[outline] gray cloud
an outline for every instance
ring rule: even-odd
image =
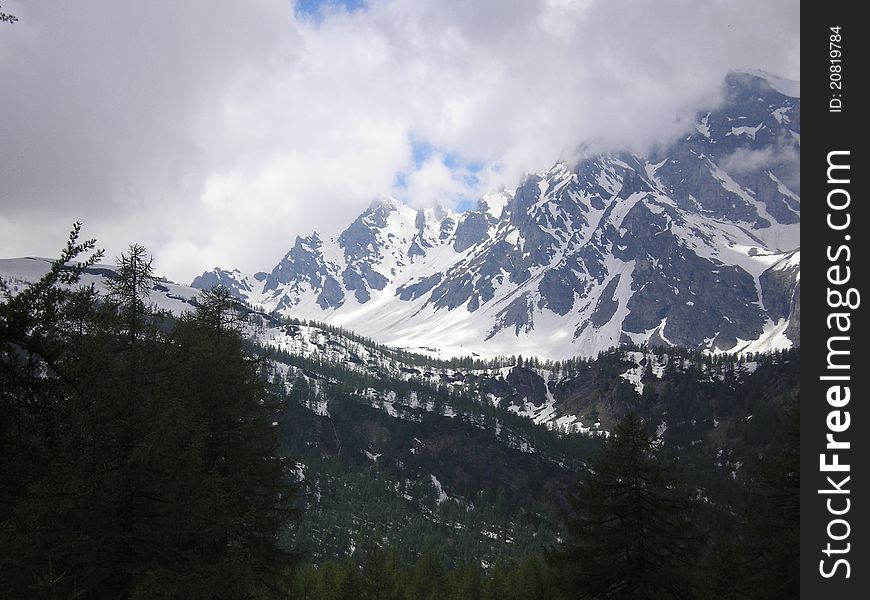
[[[799,156],[797,148],[792,145],[779,145],[759,150],[754,150],[742,148],[737,150],[723,158],[720,162],[720,166],[727,171],[737,174],[744,174],[753,173],[773,167],[782,166],[799,167]]]
[[[0,256],[54,253],[71,221],[81,219],[112,255],[134,240],[145,244],[156,256],[159,269],[182,281],[216,264],[252,270],[270,267],[298,235],[314,229],[331,235],[380,193],[394,193],[417,205],[451,201],[505,184],[515,185],[520,176],[572,155],[583,141],[600,148],[629,146],[640,150],[680,134],[690,113],[716,102],[719,84],[730,68],[756,67],[797,79],[799,68],[799,4],[797,0],[661,1],[623,0],[370,0],[367,10],[350,13],[335,8],[316,22],[295,16],[290,0],[105,2],[56,3],[48,0],[4,1],[4,8],[21,19],[0,32]],[[412,138],[438,149],[425,161],[414,165]],[[447,169],[447,159],[480,166],[476,184],[464,169]],[[404,173],[407,187],[396,187],[397,173]]]

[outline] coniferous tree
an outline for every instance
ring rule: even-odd
[[[799,395],[787,403],[785,414],[769,453],[755,462],[747,503],[742,520],[744,531],[743,557],[746,576],[745,598],[765,600],[800,596],[799,567],[800,463],[800,432]]]
[[[128,247],[128,253],[122,253],[117,261],[117,276],[108,280],[109,299],[117,305],[123,323],[126,327],[128,336],[134,342],[143,327],[146,310],[145,300],[149,298],[154,279],[153,268],[153,259],[147,256],[147,252],[145,248],[137,243]]]
[[[362,583],[363,597],[370,600],[388,600],[392,598],[395,585],[395,562],[394,557],[390,556],[382,549],[377,546],[366,552],[363,562]]]
[[[186,445],[180,453],[189,463],[191,471],[180,478],[178,472],[161,481],[170,486],[167,495],[180,505],[171,522],[181,542],[176,560],[162,562],[157,568],[171,572],[170,581],[190,580],[192,572],[198,574],[208,598],[258,596],[281,588],[295,557],[280,545],[277,536],[293,513],[293,488],[290,483],[291,461],[280,456],[275,435],[281,400],[269,394],[260,374],[258,361],[248,355],[238,329],[229,326],[236,303],[227,302],[227,295],[220,290],[203,296],[193,316],[181,318],[175,330],[171,348],[174,366],[167,391],[166,409],[172,414],[193,423],[178,440]],[[178,418],[168,418],[168,436]],[[190,503],[188,493],[196,494],[195,502]],[[168,594],[178,596],[179,590]]]
[[[70,442],[87,422],[80,403],[74,401],[75,384],[65,376],[65,361],[70,348],[75,344],[76,332],[82,330],[79,317],[93,302],[93,293],[91,289],[77,290],[72,287],[84,271],[102,257],[102,251],[95,251],[95,240],[78,243],[81,224],[76,223],[59,258],[51,264],[47,273],[37,281],[15,293],[0,279],[0,597],[20,597],[35,593],[51,594],[66,577],[62,553],[56,550],[67,537],[68,522],[63,518],[64,510],[72,504],[71,496],[63,485],[55,484],[55,473],[67,474],[71,482],[75,479],[66,467],[75,460],[82,447]],[[91,253],[84,261],[76,262],[80,255]]]
[[[563,543],[547,553],[562,582],[566,598],[584,599],[613,598],[634,600],[660,598],[684,599],[693,597],[691,573],[695,565],[698,536],[694,529],[693,501],[688,493],[681,488],[675,465],[662,458],[655,436],[649,434],[638,417],[631,412],[617,426],[604,448],[590,461],[588,474],[577,492],[569,497],[570,510],[565,516],[565,529]]]
[[[261,362],[249,358],[239,332],[208,317],[224,309],[207,299],[201,313],[177,322],[161,321],[144,302],[151,283],[150,262],[143,248],[135,246],[119,260],[118,275],[105,301],[90,288],[77,289],[78,277],[101,256],[97,252],[80,264],[76,256],[93,251],[94,242],[77,243],[80,226],[76,223],[65,250],[43,278],[14,295],[1,281],[5,297],[0,304],[0,597],[150,598],[155,597],[216,598],[260,597],[282,593],[293,558],[279,541],[291,512],[293,486],[288,477],[290,462],[281,456],[276,441],[278,400],[270,395],[260,373]]]
[[[438,600],[444,597],[441,583],[441,579],[443,575],[443,568],[433,547],[427,547],[414,565],[410,591],[410,597],[422,600]]]

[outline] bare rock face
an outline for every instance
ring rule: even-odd
[[[198,289],[206,290],[221,286],[227,288],[233,296],[241,300],[247,300],[253,290],[251,283],[240,271],[226,271],[217,267],[211,271],[207,271],[195,278],[191,286]]]

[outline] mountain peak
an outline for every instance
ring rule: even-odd
[[[401,203],[394,198],[383,195],[375,198],[369,203],[368,211],[383,211],[392,212],[397,210],[397,205]]]
[[[762,80],[779,93],[791,98],[800,99],[800,81],[787,79],[761,69],[738,69],[729,73],[729,77],[748,77]]]
[[[322,241],[318,233],[316,231],[307,237],[297,236],[294,245],[295,247],[304,248],[310,251],[316,251],[322,245]]]
[[[625,342],[680,346],[707,351],[751,351],[790,347],[799,343],[799,197],[800,98],[774,89],[783,85],[768,73],[733,72],[725,83],[731,90],[723,106],[698,115],[694,132],[650,157],[627,152],[585,156],[573,166],[561,160],[542,173],[529,175],[518,188],[485,193],[474,210],[455,213],[439,207],[416,209],[387,196],[378,197],[336,238],[302,237],[262,283],[250,277],[239,283],[240,294],[267,308],[291,316],[327,321],[356,331],[382,343],[409,348],[434,348],[446,355],[476,353],[482,356],[523,353],[552,358],[592,355]]]

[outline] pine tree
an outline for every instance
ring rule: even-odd
[[[229,331],[239,331],[246,312],[241,302],[232,295],[228,288],[221,286],[217,286],[211,289],[201,292],[195,315],[200,323],[222,333]]]
[[[145,248],[137,243],[128,247],[128,252],[120,255],[117,261],[117,277],[108,280],[109,297],[117,306],[132,343],[134,343],[144,325],[144,321],[146,310],[145,300],[149,297],[154,280],[153,269],[153,259],[147,256],[147,252]]]
[[[603,449],[590,461],[588,474],[577,492],[569,497],[570,511],[565,514],[565,534],[562,544],[547,553],[563,583],[566,597],[582,599],[612,598],[637,600],[656,598],[684,599],[693,597],[691,572],[695,565],[698,537],[693,528],[693,502],[688,493],[681,489],[675,464],[664,461],[654,435],[649,435],[637,415],[629,414],[619,424]]]
[[[224,293],[205,294],[193,317],[182,318],[175,330],[172,347],[174,368],[168,384],[165,413],[183,417],[196,425],[186,430],[180,440],[186,445],[172,461],[188,460],[191,472],[160,481],[169,487],[167,495],[180,505],[179,520],[169,520],[180,538],[177,559],[156,565],[163,572],[167,569],[179,581],[190,579],[193,572],[208,583],[206,597],[227,598],[264,595],[288,585],[287,575],[296,558],[280,543],[279,535],[293,516],[294,486],[290,483],[292,462],[280,454],[275,433],[280,415],[280,399],[270,395],[261,375],[259,361],[248,355],[238,329],[228,326],[237,302],[228,302]],[[183,588],[161,592],[171,596],[188,595]],[[179,418],[168,418],[166,435],[173,435],[173,425]],[[148,594],[155,596],[158,589],[148,588]],[[192,504],[189,493],[196,494]]]
[[[100,300],[92,288],[76,289],[77,278],[100,256],[98,252],[80,264],[73,259],[94,249],[94,241],[78,244],[78,223],[63,253],[44,277],[14,296],[3,284],[5,302],[0,302],[0,597],[148,598],[153,597],[217,598],[262,597],[283,592],[293,558],[280,541],[292,512],[293,488],[289,476],[290,462],[278,451],[275,422],[279,421],[279,398],[271,395],[261,375],[261,362],[249,356],[239,332],[226,326],[221,304],[207,299],[199,315],[161,323],[145,304],[152,277],[145,249],[135,245],[119,261],[118,275],[107,301]]]
[[[744,531],[743,558],[747,575],[746,598],[762,600],[774,600],[779,598],[798,597],[800,589],[799,565],[800,537],[799,525],[800,505],[800,437],[799,395],[786,404],[785,414],[769,453],[754,464],[749,496],[742,520]]]
[[[82,483],[69,468],[85,450],[78,435],[89,426],[87,407],[76,398],[76,383],[66,376],[66,361],[79,333],[84,330],[80,317],[93,305],[93,290],[76,288],[80,275],[102,256],[102,251],[96,251],[94,239],[79,243],[80,223],[75,223],[63,252],[43,277],[14,294],[7,284],[0,279],[0,443],[0,597],[25,597],[34,593],[50,594],[60,590],[81,591],[68,575],[64,562],[66,552],[60,551],[72,525],[65,517],[69,509],[75,506],[75,495],[69,493]],[[78,262],[79,256],[89,253],[89,258]]]
[[[393,590],[395,586],[395,560],[382,549],[376,546],[366,552],[363,562],[363,597],[369,600],[388,600],[393,597]]]

